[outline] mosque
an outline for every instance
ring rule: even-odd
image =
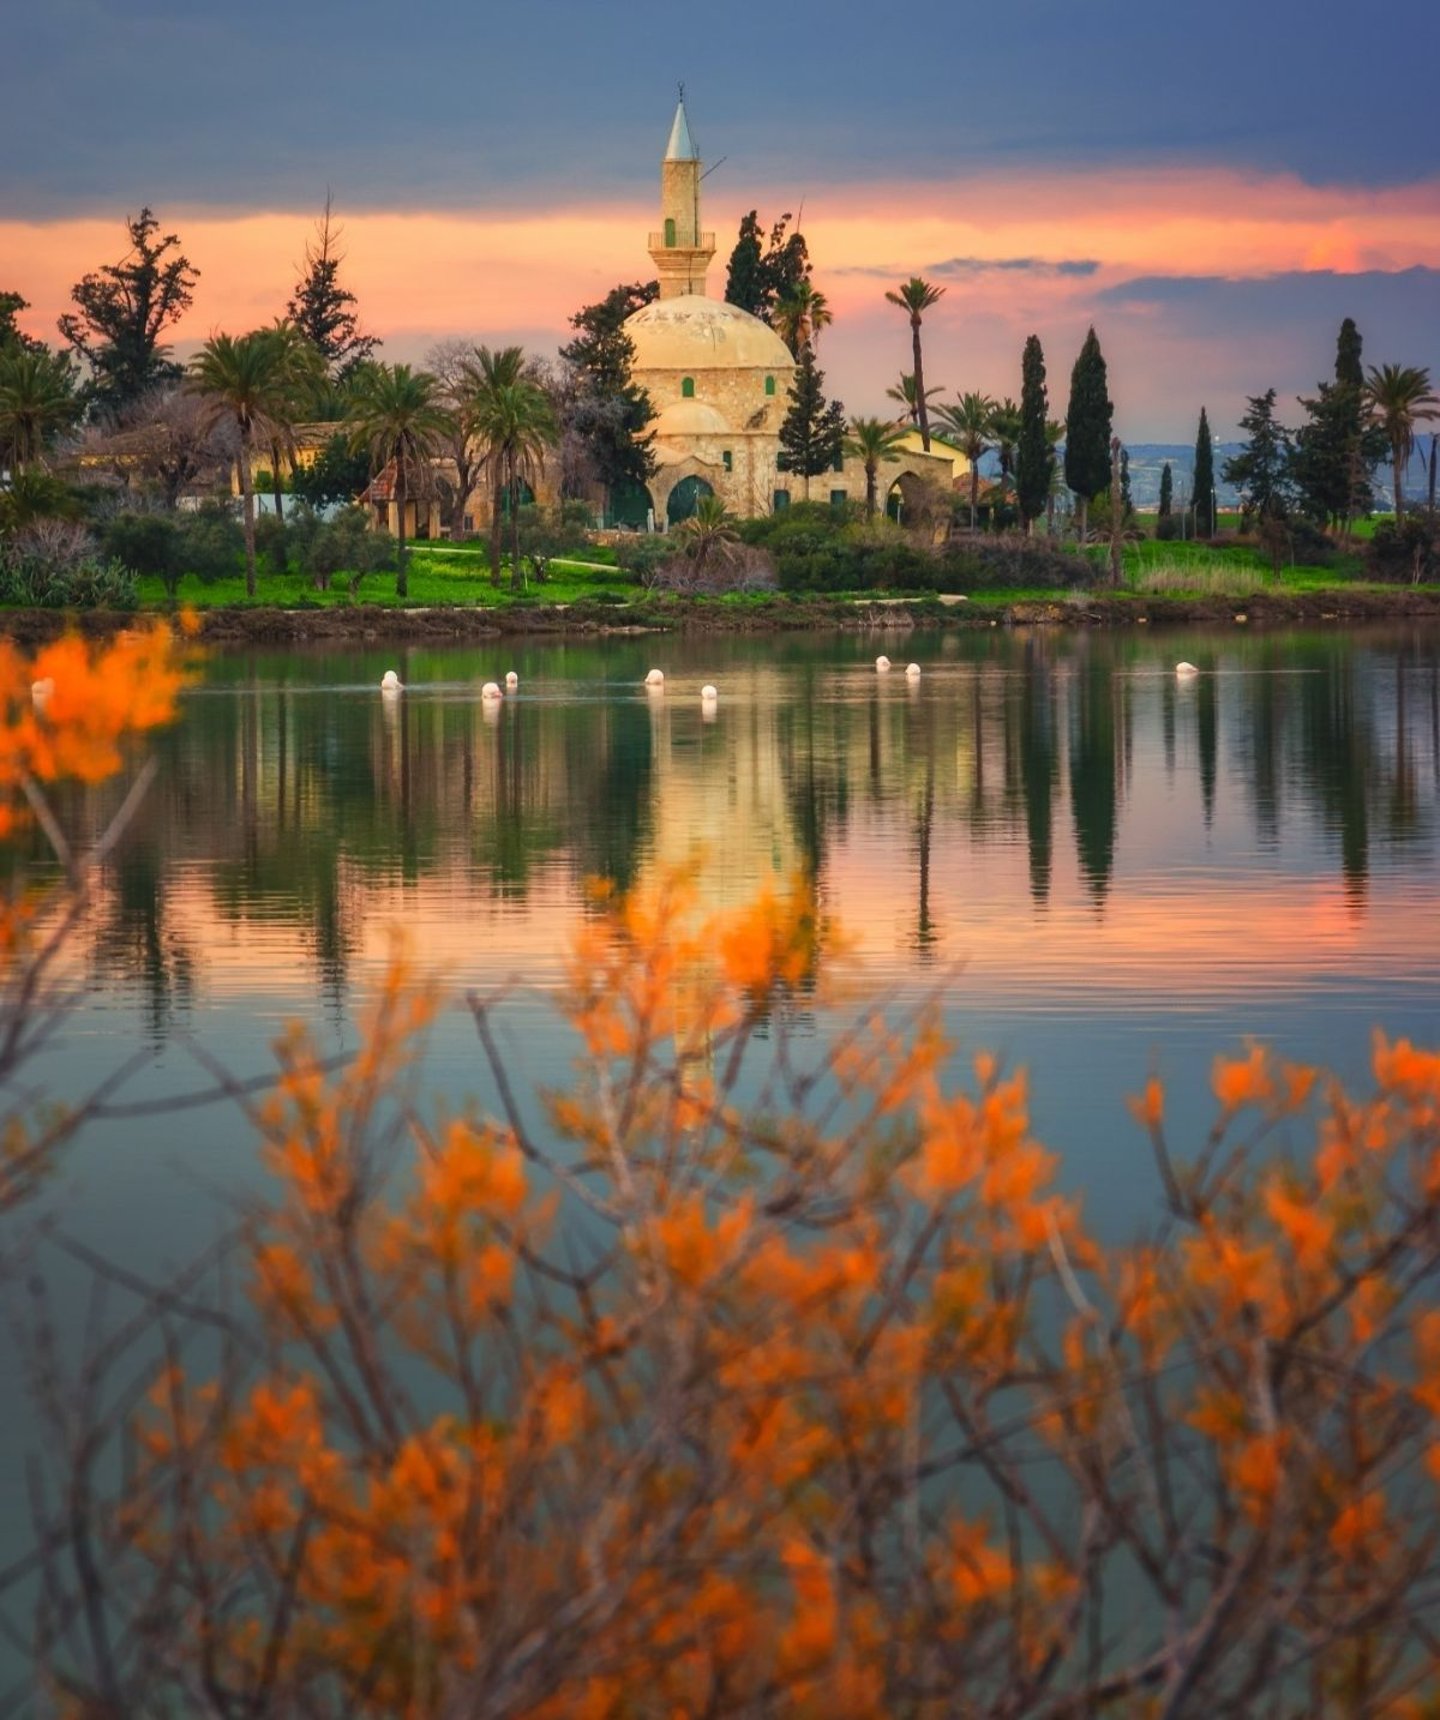
[[[805,479],[779,470],[779,434],[796,365],[783,341],[767,324],[739,307],[706,295],[707,272],[716,250],[715,233],[704,231],[701,216],[702,164],[691,133],[682,96],[675,113],[661,168],[661,229],[649,234],[649,249],[659,283],[659,298],[628,318],[625,329],[634,346],[632,379],[647,391],[656,415],[651,425],[656,469],[645,494],[632,497],[627,524],[673,525],[693,514],[700,497],[713,494],[736,516],[749,517],[780,510],[806,495]],[[916,448],[880,468],[880,494],[919,485],[951,488],[961,475],[950,452],[927,454]],[[831,472],[809,480],[810,500],[865,501],[865,476],[860,461],[843,457]]]

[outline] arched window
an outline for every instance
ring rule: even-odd
[[[664,223],[664,245],[668,248],[674,248],[677,241],[676,222],[673,217],[666,217]]]
[[[765,387],[764,389],[766,396],[774,396],[776,392],[776,383],[774,375],[767,375],[765,379]]]
[[[686,376],[682,379],[681,386],[682,398],[690,399],[695,397],[695,382],[693,377]]]

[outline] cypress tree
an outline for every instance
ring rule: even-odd
[[[1016,489],[1019,514],[1027,535],[1031,534],[1034,520],[1046,509],[1054,463],[1054,456],[1047,432],[1048,399],[1043,351],[1038,337],[1032,334],[1025,342],[1022,364],[1021,426],[1016,451]]]
[[[1069,404],[1067,408],[1064,467],[1066,483],[1076,497],[1078,530],[1082,543],[1086,535],[1089,501],[1108,487],[1111,473],[1110,458],[1113,406],[1108,396],[1106,364],[1094,329],[1092,325],[1073,368]]]
[[[1202,406],[1195,445],[1193,503],[1196,537],[1213,537],[1216,529],[1215,508],[1215,481],[1212,442],[1206,409]]]
[[[1162,520],[1171,517],[1173,505],[1173,476],[1170,463],[1168,461],[1163,464],[1159,492],[1158,518]]]
[[[1337,340],[1337,350],[1335,368],[1335,380],[1337,384],[1361,390],[1364,385],[1362,358],[1363,341],[1354,319],[1347,317],[1342,323]]]
[[[728,267],[725,300],[753,315],[761,316],[766,308],[766,295],[758,212],[752,209],[742,219],[736,244],[731,254]]]
[[[805,481],[805,496],[808,501],[810,478],[832,468],[841,451],[846,432],[844,409],[839,401],[826,402],[823,392],[824,375],[816,366],[812,349],[808,343],[801,350],[793,382],[788,392],[789,407],[778,433],[781,449],[776,463],[780,470],[799,474]]]
[[[1134,513],[1130,474],[1130,464],[1127,448],[1122,448],[1120,456],[1120,490],[1122,519],[1127,522],[1132,518]]]

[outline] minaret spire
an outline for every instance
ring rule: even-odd
[[[679,98],[662,164],[661,185],[661,231],[650,235],[650,252],[659,276],[661,299],[690,294],[704,295],[707,269],[715,250],[714,234],[700,230],[700,202],[701,162],[688,125],[683,84],[679,85]]]

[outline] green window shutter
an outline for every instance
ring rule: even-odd
[[[790,506],[790,492],[786,489],[777,489],[773,492],[772,503],[773,511],[778,512]]]
[[[830,502],[833,507],[844,507],[848,501],[848,492],[843,489],[831,489],[830,494]]]
[[[677,239],[676,230],[676,223],[674,217],[667,217],[664,222],[664,246],[671,249],[676,246]]]
[[[687,376],[682,379],[681,388],[682,398],[694,398],[695,394],[695,385],[694,378]]]
[[[726,449],[722,451],[723,470],[727,473],[733,472],[733,455],[731,450]]]
[[[774,396],[776,392],[776,384],[774,375],[767,375],[765,379],[765,394],[768,396]]]

